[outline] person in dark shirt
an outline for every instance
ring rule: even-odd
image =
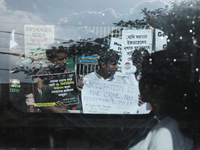
[[[47,48],[46,53],[47,58],[50,62],[49,61],[48,67],[46,67],[40,70],[35,74],[38,75],[43,75],[47,74],[62,73],[73,72],[75,71],[69,68],[66,68],[67,62],[67,52],[66,48],[62,46],[59,44],[54,43]],[[42,107],[39,109],[43,111],[41,112],[46,112],[63,113],[68,113],[68,106],[65,104],[59,101],[57,101],[55,106],[49,107]],[[33,96],[30,96],[28,100],[30,103],[34,103],[33,100],[34,102]],[[46,97],[46,101],[49,101],[50,97]]]

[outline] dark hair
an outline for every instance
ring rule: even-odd
[[[109,48],[107,52],[104,52],[100,54],[100,58],[98,60],[98,65],[99,63],[100,67],[103,62],[107,64],[107,63],[112,62],[118,63],[119,58],[120,58],[117,52],[113,50],[110,49]]]
[[[143,59],[144,56],[148,56],[149,54],[149,52],[144,48],[140,48],[138,51],[136,48],[132,54],[132,61],[133,65],[135,65],[139,63],[142,63]]]
[[[46,50],[46,55],[48,60],[49,60],[53,59],[57,57],[57,54],[64,53],[68,55],[68,48],[63,46],[63,45],[56,43],[52,43],[54,44],[49,45],[47,49]]]
[[[200,106],[198,98],[199,98],[199,73],[195,69],[199,67],[198,61],[192,61],[189,56],[179,52],[178,53],[166,50],[157,52],[153,53],[152,52],[151,56],[144,57],[144,60],[142,66],[142,78],[145,83],[148,87],[156,88],[157,94],[162,95],[162,99],[160,99],[163,103],[164,108],[167,110],[168,114],[175,118],[181,118],[181,116],[189,111],[194,112],[193,108]],[[154,95],[150,92],[148,96],[149,98]],[[193,67],[196,63],[198,66]],[[157,95],[154,93],[155,97]]]

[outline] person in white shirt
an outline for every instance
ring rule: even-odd
[[[172,65],[173,59],[170,58],[177,58],[179,61],[188,56],[170,54],[167,50],[163,50],[152,54],[151,56],[145,58],[142,65],[142,77],[139,82],[139,87],[142,98],[146,101],[151,103],[153,108],[152,112],[150,114],[149,118],[146,122],[140,129],[136,135],[133,135],[133,139],[132,139],[126,149],[133,150],[191,150],[193,147],[193,140],[185,136],[180,130],[177,122],[174,118],[178,119],[185,111],[181,106],[187,104],[183,99],[184,92],[190,92],[186,89],[191,85],[190,83],[190,79],[188,75],[190,71],[191,64],[187,61],[179,63],[177,62]],[[192,100],[189,96],[188,99]],[[193,93],[187,93],[189,95]]]
[[[99,57],[98,62],[100,69],[95,72],[90,73],[84,76],[83,79],[89,78],[87,79],[101,80],[115,82],[119,83],[123,83],[123,81],[122,77],[115,75],[115,74],[118,69],[118,64],[119,56],[116,51],[110,50],[108,52],[100,54],[100,59]],[[77,88],[81,93],[82,87],[83,89],[83,84],[82,79],[81,81],[77,83]]]

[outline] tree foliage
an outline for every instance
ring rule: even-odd
[[[195,44],[193,43],[199,44],[200,39],[200,35],[198,34],[200,30],[200,0],[184,0],[179,3],[173,2],[171,2],[170,6],[166,5],[165,8],[159,8],[152,11],[151,11],[146,8],[142,9],[141,12],[144,16],[143,19],[139,20],[138,19],[134,21],[130,20],[127,22],[121,21],[117,23],[113,23],[117,26],[122,27],[129,27],[142,28],[149,29],[150,27],[157,28],[163,30],[168,37],[168,47],[170,48],[175,46],[180,49],[184,48],[185,49],[189,49]],[[176,46],[179,45],[179,47]]]

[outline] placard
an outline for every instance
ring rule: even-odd
[[[45,60],[46,58],[46,48],[51,44],[54,42],[54,26],[52,25],[26,25],[24,26],[25,42],[25,57],[32,60]]]
[[[135,49],[138,49],[142,47],[146,49],[150,54],[152,50],[152,30],[122,30],[122,50],[123,48],[122,55],[122,71],[123,75],[128,75],[135,72],[134,68],[132,64],[132,57],[131,59],[132,54]]]
[[[136,114],[139,106],[138,105],[138,93],[139,95],[138,87],[130,85],[121,84],[113,82],[98,80],[84,79],[84,85],[82,91],[82,99],[83,113],[100,114]]]
[[[77,94],[76,83],[75,76],[75,72],[71,72],[73,73],[58,73],[54,74],[36,75],[32,76],[33,84],[33,91],[35,102],[35,107],[50,106],[54,106],[57,101],[60,101],[68,105],[76,104],[80,102],[79,101]]]

